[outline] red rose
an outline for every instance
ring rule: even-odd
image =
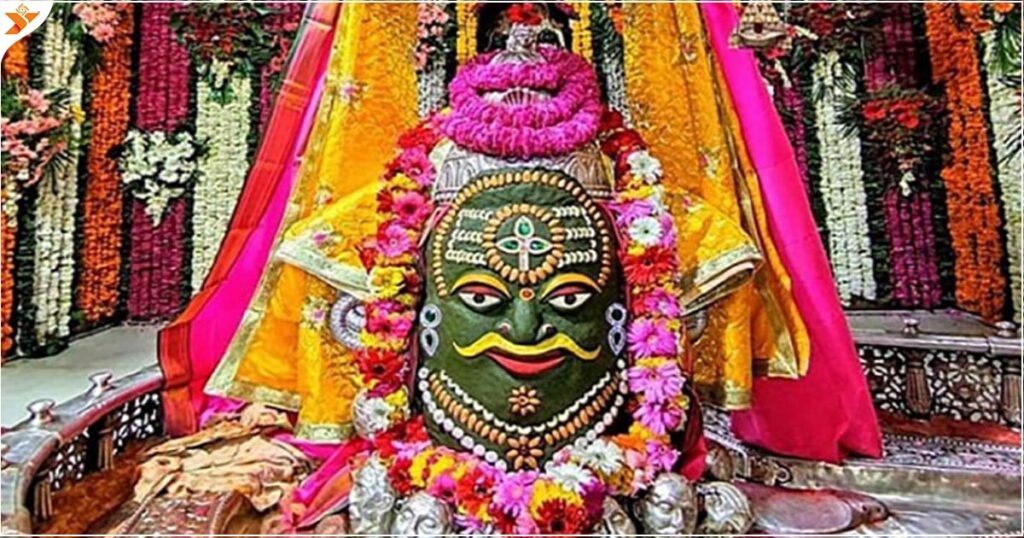
[[[600,121],[599,132],[603,133],[624,127],[624,121],[621,113],[605,106]]]
[[[388,476],[396,492],[403,497],[409,496],[413,491],[413,487],[411,483],[411,476],[409,472],[411,465],[411,459],[399,458],[392,465],[388,467]]]
[[[368,271],[374,267],[378,251],[375,237],[369,237],[364,239],[355,247],[360,260],[366,270]]]

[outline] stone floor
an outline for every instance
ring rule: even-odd
[[[27,416],[25,405],[38,398],[50,398],[60,403],[90,388],[88,376],[97,371],[110,370],[116,378],[126,375],[156,363],[157,357],[156,339],[157,326],[126,326],[113,328],[73,341],[66,350],[54,356],[37,359],[19,359],[4,365],[0,371],[0,423],[5,429],[13,426]]]

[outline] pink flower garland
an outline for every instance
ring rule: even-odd
[[[179,311],[183,303],[182,274],[185,263],[185,202],[182,198],[171,202],[159,226],[155,227],[152,219],[146,214],[144,202],[133,198],[131,202],[132,222],[129,259],[128,315],[131,320],[169,319]],[[135,125],[139,130],[173,132],[188,117],[189,85],[189,59],[187,51],[176,39],[170,25],[170,18],[178,6],[170,3],[143,4],[140,33],[138,84],[135,115]]]
[[[890,256],[893,300],[901,307],[935,308],[941,304],[942,296],[937,257],[937,250],[929,188],[915,188],[907,197],[894,189],[887,190],[883,198],[885,225],[890,241]],[[887,15],[883,20],[883,41],[866,64],[865,82],[868,92],[877,91],[892,83],[908,88],[921,86],[916,77],[916,56],[918,52],[913,33],[911,5],[887,6]]]
[[[442,121],[441,128],[446,135],[458,144],[474,151],[507,158],[526,159],[568,154],[594,139],[599,127],[601,108],[597,83],[590,66],[580,57],[562,49],[541,46],[540,52],[548,61],[544,64],[489,64],[495,53],[480,55],[462,67],[450,86],[452,113]],[[503,105],[485,101],[482,93],[494,90],[500,91],[517,87],[548,91],[553,94],[550,100],[526,105]]]
[[[367,304],[367,324],[362,336],[366,348],[356,356],[367,394],[391,404],[388,429],[372,435],[376,457],[383,459],[398,495],[406,496],[424,490],[454,506],[459,527],[479,531],[489,526],[504,534],[576,534],[588,532],[599,519],[605,495],[637,495],[661,473],[675,469],[680,463],[680,452],[672,446],[669,434],[683,430],[691,403],[684,391],[687,380],[682,370],[684,335],[679,315],[675,225],[661,201],[662,191],[658,177],[660,166],[642,146],[611,142],[603,147],[616,149],[611,156],[616,163],[631,163],[617,168],[618,194],[610,206],[616,221],[627,231],[620,252],[625,264],[654,259],[658,265],[653,277],[641,282],[629,279],[631,321],[627,331],[634,362],[625,374],[633,395],[633,424],[627,433],[604,436],[581,448],[569,446],[557,453],[546,471],[505,472],[469,453],[431,445],[419,419],[408,420],[408,403],[403,382],[414,365],[411,332],[421,286],[418,247],[433,208],[428,198],[434,175],[425,154],[439,141],[429,122],[402,138],[403,152],[390,164],[378,196],[379,225],[375,241],[364,246],[373,297]],[[640,140],[635,131],[621,129],[626,141]],[[647,226],[632,226],[642,220]],[[644,168],[635,171],[632,163]]]

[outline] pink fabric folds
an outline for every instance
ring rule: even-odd
[[[732,415],[733,431],[744,441],[777,453],[810,459],[838,462],[850,452],[879,458],[881,454],[881,438],[872,401],[843,311],[839,303],[829,265],[803,187],[793,151],[759,72],[755,57],[750,50],[729,48],[729,35],[739,21],[732,4],[702,3],[701,8],[715,55],[721,67],[746,140],[750,158],[757,173],[772,238],[792,279],[794,297],[808,330],[811,342],[811,355],[809,373],[801,380],[759,379],[754,382],[753,408]]]
[[[332,4],[311,4],[293,51],[289,67],[258,153],[217,258],[202,288],[179,317],[161,331],[158,344],[160,364],[165,378],[164,398],[166,431],[171,435],[184,435],[196,430],[207,401],[203,388],[236,332],[268,261],[272,244],[279,230],[322,91],[335,26],[334,21],[340,6]]]

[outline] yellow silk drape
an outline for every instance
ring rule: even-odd
[[[671,191],[689,191],[737,224],[752,238],[763,262],[754,276],[708,309],[708,327],[695,348],[695,379],[705,398],[725,407],[739,410],[749,406],[754,374],[794,378],[806,372],[809,348],[806,331],[792,298],[789,276],[779,259],[768,234],[757,179],[747,158],[734,113],[706,36],[698,5],[690,3],[667,4],[625,3],[626,24],[624,29],[626,86],[634,123],[663,165],[666,187]],[[714,266],[733,254],[723,249],[720,233],[709,229],[699,240],[694,269],[699,273],[704,266]],[[692,225],[687,208],[672,207],[681,231]]]
[[[360,263],[352,254],[354,245],[375,231],[373,196],[377,179],[392,155],[398,135],[416,123],[416,78],[410,58],[415,45],[417,12],[414,5],[362,3],[345,3],[337,28],[323,94],[282,229],[287,231],[277,239],[259,288],[226,355],[207,385],[207,393],[264,403],[300,413],[295,435],[314,441],[331,441],[346,437],[350,431],[351,401],[357,390],[356,368],[349,353],[336,344],[327,323],[328,312],[338,293],[329,283],[357,293],[365,287]],[[313,268],[316,274],[337,275],[337,280],[323,280],[308,275]],[[325,218],[320,209],[329,207],[336,218]],[[293,253],[313,251],[322,255],[297,257]],[[319,249],[293,248],[311,242]]]

